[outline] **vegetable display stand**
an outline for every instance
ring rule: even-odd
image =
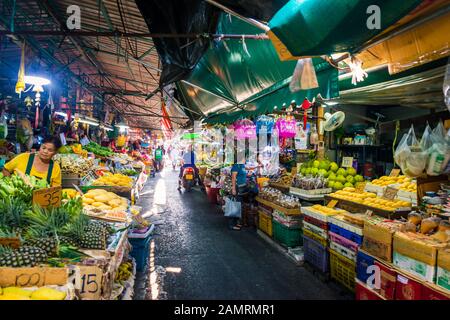
[[[217,198],[220,190],[220,188],[218,188],[206,187],[206,191],[208,199],[209,199],[210,203],[214,204],[218,204]]]
[[[302,233],[301,228],[289,228],[283,225],[275,220],[273,220],[273,226],[272,224],[273,234],[273,238],[282,245],[286,247],[292,247],[301,246],[303,242]]]
[[[151,236],[154,226],[152,225],[145,234],[137,234],[130,231],[129,237],[129,241],[132,247],[132,250],[130,254],[136,261],[136,271],[140,272],[144,271],[147,265],[148,260],[150,251],[150,243],[152,238]]]

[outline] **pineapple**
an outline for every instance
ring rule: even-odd
[[[37,263],[46,263],[48,258],[47,253],[46,251],[40,248],[36,247],[26,246],[22,246],[24,247],[21,247],[17,250],[15,252],[26,254],[27,254],[34,257]]]
[[[55,238],[48,237],[46,238],[37,238],[26,241],[25,245],[27,246],[36,247],[42,249],[46,252],[48,256],[52,256],[56,255],[58,250],[58,246],[57,242]]]
[[[59,238],[60,244],[67,245],[75,247],[79,247],[79,241],[76,239],[71,237],[65,236],[59,236]]]
[[[81,238],[81,247],[88,249],[94,249],[105,250],[106,248],[106,240],[103,234],[99,233],[91,232],[85,232]]]
[[[22,253],[17,251],[13,251],[12,249],[0,246],[0,267],[33,267],[37,265],[35,257],[27,253]]]

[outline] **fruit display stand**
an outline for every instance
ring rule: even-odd
[[[330,195],[325,195],[325,203],[329,203],[332,199],[337,201],[336,207],[346,210],[353,213],[364,213],[370,211],[377,215],[381,216],[388,219],[399,219],[407,216],[411,209],[392,211],[383,210],[378,208],[373,207],[347,200],[341,199],[336,198]]]
[[[333,189],[329,188],[308,190],[306,190],[293,187],[290,187],[289,192],[289,194],[293,195],[303,200],[310,201],[323,201],[325,195],[331,193]]]
[[[103,189],[107,191],[112,192],[120,196],[129,199],[127,200],[132,200],[133,193],[135,192],[136,184],[132,187],[117,186],[99,185],[95,186],[91,185],[87,186],[80,186],[81,191],[85,193],[86,192],[92,189]]]
[[[269,207],[275,210],[277,210],[287,215],[299,215],[302,213],[301,212],[300,208],[290,209],[285,208],[274,203],[257,196],[255,199],[256,201]]]

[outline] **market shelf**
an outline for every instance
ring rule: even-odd
[[[353,213],[364,213],[368,210],[372,211],[374,214],[390,219],[399,219],[403,217],[407,217],[408,213],[411,212],[411,209],[403,211],[397,210],[399,211],[388,211],[368,206],[350,201],[341,199],[335,198],[329,195],[325,195],[325,201],[328,202],[334,200],[338,201],[337,206],[342,209],[346,210]]]

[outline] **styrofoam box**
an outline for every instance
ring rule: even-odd
[[[365,186],[365,187],[364,191],[369,192],[375,193],[379,196],[381,196],[384,192],[386,188],[385,186],[380,186],[374,185],[370,183],[367,183]]]
[[[303,228],[308,230],[316,234],[325,239],[328,239],[328,232],[325,230],[313,225],[309,223],[304,221],[303,224]]]
[[[331,216],[325,215],[311,207],[303,207],[302,206],[301,211],[304,215],[307,215],[321,221],[328,222],[330,217],[333,217]],[[338,210],[340,209],[335,209]]]
[[[393,264],[399,268],[429,282],[433,283],[436,275],[436,267],[427,264],[422,262],[400,254],[394,251],[393,256]]]

